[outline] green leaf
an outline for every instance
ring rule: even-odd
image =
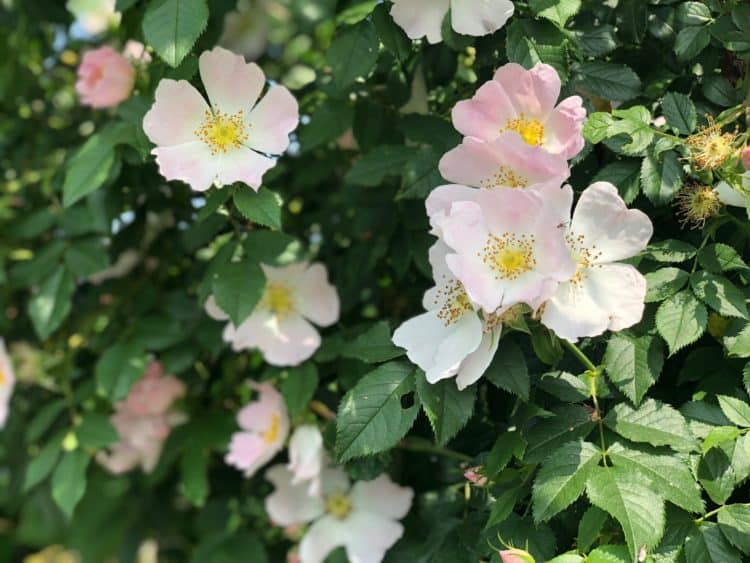
[[[613,110],[612,115],[615,119],[608,125],[606,136],[610,138],[620,135],[626,135],[630,137],[631,141],[621,146],[620,151],[628,155],[637,156],[643,155],[652,142],[654,137],[654,133],[651,127],[651,114],[649,110],[643,106],[636,106],[622,110],[618,109]]]
[[[343,91],[355,83],[358,78],[367,78],[377,62],[379,54],[379,39],[372,21],[367,20],[346,28],[334,38],[328,51],[326,57],[332,71],[333,81],[338,91]]]
[[[444,183],[438,168],[438,163],[444,152],[434,147],[423,147],[414,153],[404,166],[402,172],[402,184],[396,199],[424,199],[436,187]]]
[[[678,268],[671,267],[667,267],[645,274],[647,285],[647,291],[645,299],[646,303],[660,302],[678,292],[686,285],[690,278],[689,274],[685,271]]]
[[[530,0],[529,5],[535,15],[549,20],[556,24],[558,27],[563,28],[568,20],[577,14],[581,8],[582,0]]]
[[[64,268],[58,268],[52,275],[43,282],[36,293],[31,299],[28,306],[28,312],[36,332],[40,339],[44,340],[59,327],[71,311],[72,305],[71,300],[76,288],[75,280],[72,274]]]
[[[412,42],[401,28],[394,21],[390,15],[387,6],[381,3],[373,10],[372,16],[372,20],[379,37],[385,48],[396,56],[401,65],[405,63],[411,54],[412,50]]]
[[[737,482],[736,475],[732,467],[732,456],[737,443],[723,442],[710,449],[704,454],[699,463],[697,475],[699,481],[711,499],[717,504],[724,504],[732,493]]]
[[[706,328],[708,319],[708,313],[704,305],[699,302],[690,291],[684,290],[668,298],[661,304],[656,313],[656,328],[669,347],[670,355],[674,354],[686,346],[695,342],[702,336]]]
[[[706,522],[704,521],[686,538],[684,548],[685,560],[691,563],[741,563],[741,556],[731,545],[723,535],[718,525],[712,522]]]
[[[507,27],[505,44],[506,52],[509,62],[517,63],[528,69],[542,61],[536,45],[532,38],[527,35],[525,30],[519,21],[512,21]]]
[[[642,163],[641,173],[642,189],[644,193],[654,205],[661,206],[670,203],[682,186],[683,170],[676,152],[671,150],[658,157],[653,151],[649,151]]]
[[[500,349],[485,372],[484,377],[497,387],[503,389],[520,397],[525,401],[529,401],[530,380],[525,358],[523,353],[517,344],[511,340],[506,338],[500,344]]]
[[[640,161],[633,159],[623,159],[608,164],[598,171],[591,182],[607,181],[615,185],[620,195],[627,204],[632,203],[639,194],[640,186]]]
[[[242,187],[235,190],[233,194],[233,199],[237,208],[245,218],[255,223],[275,229],[281,229],[281,207],[283,203],[281,198],[278,194],[262,186],[257,193],[248,187]]]
[[[197,444],[193,444],[184,451],[180,461],[180,468],[182,488],[184,494],[191,503],[196,506],[203,506],[209,494],[208,469],[208,453],[204,448]]]
[[[662,497],[644,482],[644,476],[640,473],[616,467],[594,467],[586,485],[587,494],[592,504],[609,513],[619,522],[623,530],[631,557],[635,560],[642,546],[650,551],[657,546],[664,530],[664,503]]]
[[[151,0],[145,12],[142,25],[144,37],[147,43],[151,45],[162,59],[173,68],[177,67],[191,50],[196,41],[206,27],[208,21],[209,13],[206,0]]]
[[[485,471],[488,477],[493,478],[501,471],[503,470],[514,456],[518,459],[522,459],[526,446],[526,442],[517,430],[509,430],[500,434],[492,448],[488,454],[485,465]]]
[[[40,407],[26,427],[25,432],[25,439],[26,443],[30,444],[39,440],[42,436],[57,419],[61,413],[65,410],[67,406],[66,401],[62,399],[50,401]]]
[[[554,417],[541,419],[529,431],[527,437],[528,446],[524,460],[529,463],[538,463],[544,460],[557,445],[586,437],[595,425],[591,418],[590,414],[584,407],[576,405],[570,405],[556,409]]]
[[[698,260],[700,265],[707,270],[714,273],[718,273],[735,270],[747,270],[748,266],[734,248],[725,244],[718,243],[708,245],[700,250],[698,254]]]
[[[438,445],[444,445],[451,439],[467,424],[473,413],[476,396],[476,386],[472,386],[462,391],[457,388],[455,379],[451,378],[432,384],[427,381],[423,374],[419,373],[416,378],[416,388],[423,408],[429,420],[435,436],[435,440]]]
[[[610,338],[603,360],[607,375],[612,382],[637,406],[647,391],[657,380],[661,372],[664,362],[664,353],[659,340],[651,335],[636,337],[626,333],[617,333]]]
[[[114,145],[104,133],[93,133],[68,162],[63,188],[63,206],[69,207],[85,196],[99,189],[105,182],[109,176],[115,162]]]
[[[710,8],[701,2],[697,1],[687,1],[680,4],[676,10],[676,20],[680,26],[701,26],[711,21],[711,15]]]
[[[378,363],[393,359],[404,355],[404,350],[396,346],[392,343],[392,339],[390,327],[387,321],[379,321],[373,325],[346,345],[341,352],[342,356],[350,358],[357,359],[366,363]]]
[[[56,468],[52,476],[52,497],[65,515],[71,519],[75,508],[85,493],[87,484],[86,473],[91,457],[81,449],[65,453]]]
[[[415,388],[414,368],[402,362],[392,362],[382,365],[362,378],[343,398],[338,411],[336,430],[336,456],[341,463],[356,457],[371,455],[390,449],[409,431],[421,407],[416,397],[411,406],[405,406],[401,403],[414,394]]]
[[[707,453],[711,449],[729,441],[735,441],[741,434],[741,430],[733,426],[719,426],[711,429],[704,439],[701,450],[703,454]]]
[[[633,559],[629,553],[628,547],[624,545],[606,545],[595,548],[586,558],[586,563],[633,563]]]
[[[728,354],[732,357],[745,358],[750,357],[750,323],[741,320],[737,320],[732,322],[727,330],[723,339],[723,343],[727,350]]]
[[[678,32],[675,42],[674,51],[679,61],[687,61],[697,56],[710,43],[711,35],[709,31],[704,27],[689,26],[682,29]]]
[[[684,262],[694,257],[697,253],[697,249],[689,243],[674,239],[666,240],[650,244],[641,256],[653,261],[665,263],[679,263]]]
[[[106,248],[101,240],[95,239],[85,239],[74,242],[66,251],[64,258],[67,268],[75,275],[81,277],[87,277],[91,275],[102,271],[109,267],[110,263],[108,254]]]
[[[634,442],[644,442],[656,446],[670,446],[678,450],[697,450],[697,443],[690,431],[684,417],[676,410],[670,406],[653,399],[647,399],[639,408],[635,409],[624,403],[617,404],[607,415],[604,419],[605,424],[620,435]]]
[[[565,444],[551,452],[542,465],[534,481],[532,497],[534,519],[537,523],[548,520],[574,502],[584,490],[586,481],[601,458],[601,451],[591,443],[580,440]]]
[[[80,425],[76,430],[76,435],[81,446],[95,449],[108,446],[119,441],[120,437],[117,431],[110,421],[110,417],[100,413],[87,413],[84,417]]]
[[[345,177],[346,181],[356,185],[371,187],[380,185],[387,176],[400,175],[403,167],[414,153],[402,145],[379,145],[356,161]]]
[[[601,531],[609,516],[606,512],[595,506],[590,506],[585,511],[578,524],[578,532],[576,542],[577,547],[583,552],[588,551],[600,535]]]
[[[235,262],[229,262],[221,266],[214,274],[212,281],[212,292],[218,306],[228,315],[235,326],[240,326],[252,313],[263,294],[265,286],[265,277],[259,263],[246,257],[245,259]]]
[[[345,101],[329,99],[320,105],[312,115],[308,124],[303,126],[299,130],[299,139],[303,151],[309,151],[322,145],[334,141],[352,127],[354,111],[351,105]]]
[[[123,399],[128,393],[134,382],[142,376],[146,368],[147,358],[145,352],[139,344],[134,342],[118,343],[106,350],[99,358],[95,367],[95,375],[98,391],[113,402]]]
[[[591,93],[603,99],[615,101],[627,101],[638,96],[641,90],[641,82],[637,74],[629,66],[599,61],[589,61],[581,63],[579,71],[579,81],[582,88]]]
[[[723,395],[718,395],[717,397],[720,406],[723,412],[731,422],[741,427],[750,427],[750,405],[743,401],[734,397]]]
[[[695,106],[689,97],[683,94],[674,92],[668,92],[662,100],[662,110],[669,126],[678,133],[687,135],[691,133],[695,130],[697,123],[697,114]]]
[[[701,491],[687,462],[674,454],[668,455],[660,454],[646,446],[624,445],[616,441],[607,451],[608,456],[616,467],[621,467],[630,471],[642,473],[649,479],[655,489],[668,501],[690,512],[697,513],[702,513],[705,507],[701,495]]]
[[[733,504],[725,506],[719,513],[717,517],[719,528],[728,541],[746,555],[750,555],[750,504]]]
[[[25,475],[23,490],[28,491],[48,477],[55,467],[59,459],[62,452],[61,446],[65,433],[61,433],[54,438],[48,441],[28,464]]]
[[[691,286],[695,295],[702,301],[722,315],[728,317],[748,318],[748,313],[745,296],[742,291],[723,276],[700,270],[691,276]]]
[[[282,380],[279,388],[286,403],[290,418],[294,420],[305,412],[308,403],[313,397],[318,386],[319,380],[318,371],[316,365],[311,362],[306,362],[299,366],[286,369],[284,371],[288,376]]]
[[[493,527],[503,522],[509,517],[512,512],[514,507],[517,502],[521,492],[521,487],[514,487],[503,492],[496,497],[492,503],[489,517],[485,525],[485,529]]]

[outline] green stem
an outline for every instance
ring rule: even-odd
[[[705,515],[694,520],[694,522],[698,525],[700,524],[707,519],[717,514],[727,506],[723,505],[719,507],[705,514]]]
[[[598,373],[600,370],[595,365],[577,345],[562,338],[561,340],[564,346],[568,348],[586,368],[588,370],[594,373]]]
[[[680,137],[667,133],[664,132],[657,129],[651,128],[651,131],[655,134],[664,137],[669,138],[678,142],[683,145],[685,141]]]
[[[694,260],[693,266],[691,270],[691,274],[694,274],[696,272],[698,264],[698,256],[700,252],[706,245],[710,237],[707,233],[706,237],[705,235],[701,244],[696,253],[696,256]]]
[[[399,447],[405,450],[435,454],[465,462],[471,462],[473,458],[467,455],[435,445],[425,440],[425,441],[415,438],[406,438],[400,442]]]

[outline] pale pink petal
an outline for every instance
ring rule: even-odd
[[[344,522],[347,533],[345,537],[346,550],[350,563],[381,563],[386,553],[403,535],[404,528],[400,523],[376,514],[355,509]]]
[[[499,83],[509,97],[519,116],[522,112],[526,118],[543,118],[553,110],[560,94],[561,84],[557,71],[549,65],[538,62],[530,71],[515,63],[508,63],[497,70],[493,78],[495,82]]]
[[[310,265],[309,261],[301,261],[278,267],[270,266],[265,264],[261,264],[266,280],[270,283],[277,283],[286,287],[295,287],[301,284],[306,272]]]
[[[414,492],[411,488],[400,486],[392,481],[387,474],[383,474],[372,481],[360,481],[354,484],[351,490],[350,497],[354,509],[379,515],[383,517],[399,520],[405,517],[411,508]]]
[[[219,170],[220,160],[212,155],[208,146],[201,141],[197,140],[183,144],[171,146],[159,146],[153,149],[152,154],[156,155],[156,161],[159,167],[159,171],[166,180],[179,180],[188,184],[195,191],[206,191],[214,184]]]
[[[236,182],[243,182],[256,191],[260,188],[264,174],[276,165],[276,160],[260,154],[246,147],[242,146],[231,150],[224,154],[220,154],[215,157],[218,161],[217,169],[218,181],[220,185],[229,185]]]
[[[555,333],[559,337],[575,343],[581,336],[593,336],[601,334],[606,330],[608,323],[608,313],[601,309],[587,289],[583,284],[563,283],[558,286],[556,293],[544,305],[541,322]]]
[[[427,213],[430,219],[430,223],[432,228],[431,233],[438,237],[442,236],[442,231],[440,225],[446,216],[450,214],[451,207],[455,201],[474,201],[478,192],[476,189],[461,185],[443,185],[432,190],[425,202]]]
[[[517,117],[517,112],[511,100],[501,85],[494,80],[490,80],[479,88],[473,98],[457,102],[452,111],[452,118],[454,126],[461,134],[478,138],[485,141],[490,141],[498,137],[502,129],[508,121]]]
[[[275,487],[275,491],[266,497],[265,502],[266,511],[274,524],[281,526],[287,526],[308,523],[323,515],[325,511],[324,500],[320,497],[307,495],[306,484],[292,485],[292,473],[283,465],[275,465],[266,471],[265,476]]]
[[[270,317],[256,337],[258,347],[263,355],[266,362],[276,366],[291,366],[298,365],[311,357],[321,344],[320,335],[314,327],[299,314],[291,312],[281,317]]]
[[[426,36],[428,43],[437,43],[442,41],[442,23],[449,9],[449,0],[394,0],[390,13],[394,20],[406,33],[412,39],[418,39]]]
[[[350,534],[349,526],[347,520],[340,520],[330,515],[326,515],[313,523],[307,531],[300,544],[299,549],[300,563],[321,563],[326,559],[327,555],[337,547],[345,545]]]
[[[135,70],[125,57],[108,46],[102,46],[97,49],[85,52],[77,72],[76,90],[82,104],[97,108],[104,108],[116,106],[130,96],[135,80]]]
[[[582,99],[578,96],[572,96],[562,101],[548,116],[545,125],[544,147],[550,152],[561,155],[568,159],[574,158],[583,148],[585,143],[582,133],[583,124],[586,118],[587,113],[582,104]]]
[[[198,140],[196,133],[210,109],[201,95],[190,83],[184,80],[176,81],[168,79],[162,79],[158,84],[155,94],[155,102],[149,111],[144,116],[143,125],[144,132],[153,143],[160,146],[169,146],[186,144]]]
[[[297,427],[289,440],[289,463],[287,467],[293,474],[292,483],[296,485],[304,483],[309,485],[308,493],[315,495],[320,494],[320,480],[322,470],[328,459],[324,449],[322,436],[317,426],[308,424]]]
[[[485,142],[473,137],[465,137],[462,144],[445,154],[438,165],[442,175],[446,180],[480,188],[504,187],[537,189],[558,188],[569,175],[569,169],[566,159],[560,156],[551,154],[541,147],[529,145],[513,132],[505,132],[493,141]]]
[[[248,477],[256,473],[258,469],[271,460],[279,450],[281,448],[271,448],[263,439],[260,435],[246,432],[238,432],[233,434],[229,446],[229,450],[225,457],[225,462],[229,465],[233,466],[242,471]]]
[[[295,296],[295,304],[298,312],[318,326],[327,327],[337,322],[340,312],[340,302],[336,288],[329,282],[326,267],[322,264],[316,263],[309,266],[304,273],[302,279],[294,290]]]
[[[244,406],[237,414],[237,423],[243,430],[260,433],[266,432],[272,422],[274,414],[279,417],[278,423],[282,426],[288,427],[288,423],[281,425],[283,421],[288,419],[286,404],[281,394],[276,390],[274,386],[268,383],[262,383],[254,385],[259,394],[257,399]],[[282,435],[280,441],[284,441],[287,435]]]
[[[204,304],[204,310],[212,319],[220,321],[224,321],[229,320],[229,316],[218,306],[215,299],[213,295],[210,295]]]
[[[265,75],[258,65],[254,63],[246,63],[243,57],[220,47],[214,47],[214,49],[202,53],[199,58],[199,67],[202,81],[214,110],[231,116],[241,111],[248,115],[261,93],[265,84]]]
[[[501,333],[501,328],[499,327],[494,330],[490,331],[484,333],[480,344],[475,351],[468,355],[459,368],[456,379],[456,384],[459,390],[462,390],[479,380],[486,371],[493,359],[499,344]]]
[[[451,20],[453,29],[460,34],[475,36],[482,36],[493,33],[505,25],[508,19],[514,14],[514,4],[509,0],[451,0]]]
[[[645,278],[635,267],[625,264],[607,264],[592,268],[588,276],[590,286],[598,287],[597,299],[600,304],[609,314],[609,321],[608,330],[619,331],[637,324],[642,318],[645,306],[644,302],[647,286]]]
[[[277,85],[270,87],[267,93],[249,114],[247,120],[249,131],[247,145],[253,149],[262,152],[280,156],[288,147],[290,133],[297,127],[299,120],[299,110],[297,101],[287,88]]]
[[[267,326],[273,323],[273,315],[268,311],[257,306],[252,314],[238,327],[235,328],[230,322],[225,328],[223,337],[225,341],[231,343],[233,351],[240,351],[259,347],[259,343],[262,338],[264,333],[268,331]]]
[[[583,237],[582,246],[591,252],[594,263],[605,263],[624,259],[634,256],[646,247],[653,233],[653,226],[648,216],[640,210],[628,208],[613,185],[606,182],[597,182],[585,190],[580,197],[573,215],[571,230],[573,237]]]
[[[96,454],[96,461],[111,473],[116,474],[121,474],[130,471],[138,465],[141,457],[139,452],[133,448],[123,443],[118,443],[110,447],[109,452],[101,451]]]

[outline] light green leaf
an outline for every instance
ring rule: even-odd
[[[95,375],[98,392],[107,397],[113,402],[123,399],[128,393],[134,382],[140,378],[146,369],[147,357],[142,347],[137,342],[127,342],[125,343],[118,343],[106,350],[99,358],[95,367]]]
[[[664,362],[664,353],[659,340],[651,335],[636,337],[626,333],[617,333],[610,338],[603,360],[607,375],[612,382],[637,406],[647,391],[657,380],[661,372]]]
[[[151,45],[162,59],[173,68],[178,66],[189,52],[206,27],[208,21],[209,13],[206,0],[151,0],[145,12],[142,25],[144,37],[147,43]]]
[[[489,517],[484,528],[490,528],[505,521],[512,512],[515,505],[522,491],[520,487],[514,487],[503,492],[496,497],[492,503]]]
[[[735,270],[747,270],[748,266],[734,248],[725,244],[719,243],[707,245],[698,254],[698,260],[700,265],[707,270],[716,273],[718,273]]]
[[[567,21],[572,17],[576,15],[581,8],[582,0],[530,0],[529,5],[535,15],[549,20],[556,24],[560,28],[564,27]]]
[[[48,441],[34,457],[30,461],[26,469],[23,490],[28,491],[48,477],[55,467],[59,459],[62,452],[61,446],[64,437],[64,433],[60,433],[55,437]]]
[[[392,337],[390,327],[387,321],[379,321],[373,325],[353,340],[345,345],[341,352],[342,356],[350,358],[357,359],[366,363],[378,363],[393,359],[404,355],[404,350],[396,346],[392,342]]]
[[[708,320],[708,313],[704,305],[700,303],[690,291],[684,290],[666,299],[659,307],[656,314],[656,328],[669,347],[670,355],[674,354],[686,346],[698,340],[703,334],[706,328]]]
[[[697,113],[694,105],[690,98],[684,94],[673,92],[667,93],[662,101],[662,110],[669,126],[678,133],[687,135],[693,132],[697,124]]]
[[[716,447],[725,442],[736,440],[741,434],[741,430],[733,426],[718,426],[711,429],[704,439],[701,450],[704,454],[714,447]]]
[[[723,339],[723,343],[731,357],[745,358],[750,357],[750,323],[741,320],[737,320],[732,322],[727,330]]]
[[[180,467],[182,490],[189,501],[196,506],[203,506],[209,494],[208,469],[208,452],[198,444],[191,444],[183,453],[180,462]]]
[[[661,206],[670,203],[682,186],[683,170],[676,152],[671,150],[657,156],[654,151],[649,151],[643,161],[641,171],[642,191],[654,205]]]
[[[750,555],[750,504],[731,504],[720,510],[717,517],[719,528],[728,541],[746,555]]]
[[[476,386],[472,386],[462,391],[458,389],[454,378],[445,379],[433,384],[428,382],[422,373],[418,373],[416,377],[416,388],[424,410],[429,420],[435,436],[435,440],[438,445],[444,445],[451,439],[466,425],[473,413],[476,396]]]
[[[673,295],[682,289],[688,282],[690,278],[689,274],[685,271],[681,269],[672,267],[667,267],[646,274],[645,276],[647,283],[647,291],[645,299],[645,303],[659,302]]]
[[[609,516],[606,512],[595,506],[588,507],[579,521],[576,542],[577,547],[582,551],[588,551],[595,541],[599,538],[601,531]]]
[[[65,515],[71,519],[75,508],[85,493],[87,483],[86,473],[91,457],[80,448],[63,455],[52,476],[52,497]]]
[[[236,262],[229,262],[221,266],[214,274],[212,281],[212,292],[217,304],[230,318],[233,324],[237,327],[250,316],[263,294],[265,286],[265,276],[257,261],[247,258]]]
[[[591,443],[580,440],[564,444],[551,452],[542,465],[535,479],[532,492],[533,512],[535,523],[548,520],[574,502],[584,490],[586,482],[594,467],[598,465],[601,455],[601,451]]]
[[[611,514],[621,524],[631,557],[636,560],[638,552],[644,545],[649,551],[656,547],[663,534],[665,522],[663,498],[652,489],[641,473],[616,467],[595,467],[586,484],[587,494],[592,504]]]
[[[719,395],[717,397],[720,406],[723,412],[731,422],[741,427],[750,427],[750,406],[746,402],[731,396]]]
[[[620,135],[626,135],[630,137],[631,141],[621,146],[620,150],[625,154],[633,156],[639,156],[643,155],[653,141],[654,133],[650,125],[651,121],[651,114],[649,110],[643,106],[636,106],[622,110],[618,109],[613,110],[612,115],[615,118],[609,126],[607,130],[607,138],[611,138]]]
[[[608,450],[607,454],[615,466],[642,473],[649,479],[655,489],[668,501],[690,512],[697,513],[702,513],[704,509],[704,503],[701,497],[701,491],[686,461],[675,455],[667,455],[658,453],[646,446],[624,445],[616,441]]]
[[[604,419],[605,424],[620,435],[634,442],[644,442],[656,446],[670,446],[678,450],[697,450],[696,440],[689,430],[686,420],[679,412],[670,406],[653,399],[646,399],[638,409],[634,409],[625,403],[619,403],[610,411]]]
[[[379,40],[373,22],[366,20],[353,26],[347,27],[338,35],[334,38],[326,55],[327,60],[331,68],[335,86],[339,91],[343,91],[355,83],[358,78],[367,78],[377,62],[379,54]]]
[[[712,522],[703,522],[686,538],[684,548],[685,559],[690,563],[741,563],[741,556],[730,544],[721,532],[718,525]]]
[[[281,229],[281,207],[283,202],[280,196],[269,189],[261,187],[257,193],[248,187],[244,186],[235,190],[233,194],[233,199],[237,208],[245,218],[255,223],[275,229]]]
[[[649,245],[642,255],[643,257],[653,261],[664,263],[679,263],[684,262],[694,257],[697,253],[697,249],[689,243],[674,239],[669,239],[657,242]]]
[[[36,332],[43,341],[59,327],[71,311],[72,305],[71,300],[76,288],[75,279],[69,271],[60,267],[48,278],[44,281],[30,301],[28,307],[28,312]]]
[[[409,407],[402,406],[402,399],[414,393],[415,387],[414,368],[407,364],[399,362],[392,362],[382,365],[362,378],[343,398],[338,411],[336,437],[336,456],[341,463],[354,458],[376,454],[392,447],[409,431],[421,406],[417,397]]]
[[[700,270],[691,276],[691,286],[695,295],[701,300],[723,316],[747,318],[748,313],[745,296],[739,288],[723,276]]]

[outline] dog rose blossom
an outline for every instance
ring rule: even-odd
[[[509,0],[394,0],[391,13],[394,20],[412,40],[426,37],[429,43],[439,43],[442,39],[441,31],[443,21],[450,9],[452,28],[459,34],[475,36],[481,36],[493,33],[505,25],[514,12],[514,4]]]
[[[232,344],[233,350],[259,349],[267,363],[277,366],[292,366],[300,364],[311,357],[321,344],[320,335],[312,323],[325,328],[333,324],[339,319],[340,304],[336,288],[329,283],[327,271],[324,264],[301,262],[282,267],[262,266],[266,279],[264,294],[252,314],[238,328],[229,322],[224,332],[224,340]],[[214,298],[209,298],[205,306],[207,313],[217,320],[228,320],[228,315],[217,306]]]
[[[579,153],[584,145],[582,129],[586,114],[580,96],[571,96],[556,104],[561,90],[561,82],[558,74],[553,67],[538,62],[530,71],[518,64],[510,63],[499,68],[492,79],[479,88],[472,99],[457,102],[452,113],[454,127],[463,135],[491,142],[507,132],[512,132],[517,135],[528,145],[541,147],[548,152],[570,159]]]
[[[0,430],[5,426],[9,412],[10,400],[12,396],[16,379],[11,360],[7,352],[4,340],[0,337]]]
[[[613,185],[606,182],[597,182],[584,190],[576,206],[566,239],[577,265],[575,275],[559,286],[553,296],[544,304],[541,321],[560,337],[570,341],[601,334],[606,330],[621,330],[639,322],[643,314],[647,282],[634,266],[617,262],[634,256],[646,247],[653,233],[653,226],[647,215],[636,209],[629,210]]]
[[[399,521],[406,516],[412,504],[413,490],[393,483],[387,475],[383,474],[374,480],[357,482],[352,486],[345,472],[338,468],[325,468],[321,475],[321,495],[307,495],[306,484],[293,485],[293,473],[284,465],[275,465],[266,472],[266,478],[274,484],[276,490],[266,498],[266,509],[270,517],[277,525],[286,526],[301,524],[310,524],[299,546],[299,563],[322,563],[330,552],[343,545],[349,560],[353,563],[381,563],[387,550],[395,544],[405,531]]]
[[[297,485],[304,483],[309,484],[308,494],[317,495],[320,491],[320,476],[323,469],[329,464],[330,460],[324,448],[322,436],[318,427],[314,425],[302,425],[295,429],[289,441],[289,463],[287,467],[293,473],[292,484]]]
[[[454,201],[450,207],[450,212],[440,222],[443,239],[454,252],[446,256],[448,267],[465,288],[469,298],[489,314],[500,314],[515,304],[524,303],[535,309],[554,293],[558,284],[571,278],[576,270],[576,265],[566,244],[565,227],[569,221],[573,190],[567,186],[562,189],[540,193],[536,191],[507,189],[489,190],[477,190],[475,201]]]
[[[97,49],[86,52],[83,56],[77,72],[78,78],[75,85],[81,104],[95,108],[106,108],[118,105],[129,97],[133,89],[136,74],[135,70],[127,58],[108,46],[104,46]]]
[[[163,445],[170,433],[172,427],[184,421],[184,415],[169,410],[173,402],[185,394],[185,385],[173,376],[164,376],[161,364],[157,362],[152,362],[141,379],[134,384],[126,399],[115,404],[115,412],[110,419],[120,436],[120,442],[110,447],[109,452],[100,452],[97,457],[97,461],[112,473],[124,473],[139,465],[146,474],[152,472],[157,465]]]
[[[201,54],[199,61],[200,74],[211,105],[188,81],[165,79],[160,81],[155,94],[155,103],[143,119],[143,127],[148,138],[157,146],[153,150],[161,174],[168,180],[180,180],[190,185],[193,190],[205,191],[215,184],[220,186],[242,181],[257,191],[260,187],[263,175],[276,164],[276,160],[269,155],[281,155],[289,146],[289,135],[297,126],[299,119],[297,101],[287,88],[279,85],[271,85],[264,96],[260,98],[266,82],[264,72],[254,63],[246,63],[243,57],[219,47]]]
[[[241,431],[233,434],[229,446],[229,450],[225,457],[225,462],[244,472],[245,476],[249,477],[255,474],[257,470],[270,461],[282,448],[289,432],[289,420],[286,405],[282,396],[270,383],[259,383],[251,382],[251,387],[260,393],[258,399],[248,404],[239,411],[236,418]]]

